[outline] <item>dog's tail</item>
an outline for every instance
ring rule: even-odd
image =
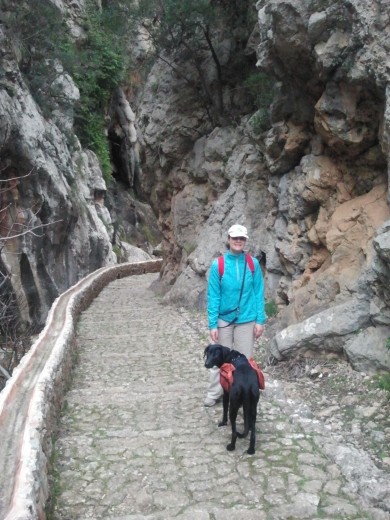
[[[259,397],[259,392],[258,387],[254,386],[256,387],[252,387],[247,400],[244,400],[243,405],[244,429],[242,433],[237,432],[238,438],[246,438],[250,430],[255,427],[257,411],[257,404]]]
[[[249,432],[249,421],[247,420],[245,410],[244,413],[244,431],[241,433],[237,431],[237,437],[240,438],[246,438]]]

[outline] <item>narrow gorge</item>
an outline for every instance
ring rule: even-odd
[[[284,0],[185,2],[175,11],[173,2],[155,3],[153,18],[138,13],[131,30],[120,32],[117,18],[110,27],[123,54],[129,58],[125,74],[115,83],[117,55],[108,51],[103,32],[97,31],[96,13],[101,16],[118,11],[132,19],[132,2],[65,0],[21,2],[0,1],[1,78],[0,89],[0,242],[2,365],[8,372],[16,361],[7,350],[8,341],[18,342],[15,330],[22,329],[27,336],[41,330],[54,299],[94,269],[127,261],[163,257],[158,289],[166,302],[204,312],[207,271],[213,258],[224,250],[227,230],[235,222],[245,225],[250,231],[249,250],[262,263],[273,330],[268,356],[274,361],[303,357],[346,359],[358,371],[387,374],[390,368],[390,267],[389,175],[390,171],[390,16],[387,0]],[[104,103],[98,102],[104,133],[82,134],[80,129],[96,107],[82,102],[96,93],[86,81],[92,77],[109,92]],[[92,73],[92,54],[86,54],[75,69],[68,43],[52,55],[57,22],[79,51],[93,50],[99,55],[102,77]]]

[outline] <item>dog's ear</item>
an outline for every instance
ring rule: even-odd
[[[206,357],[208,355],[208,351],[210,346],[209,344],[204,350],[204,354],[203,357]]]

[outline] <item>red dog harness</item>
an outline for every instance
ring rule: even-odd
[[[225,391],[229,392],[231,388],[233,381],[233,373],[235,369],[234,365],[230,363],[224,363],[220,368],[220,383],[224,390]],[[256,372],[258,377],[259,387],[261,390],[265,390],[265,380],[264,375],[260,368],[256,362],[253,358],[249,358],[248,361],[251,366]]]

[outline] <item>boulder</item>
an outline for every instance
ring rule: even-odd
[[[346,344],[344,348],[349,361],[354,369],[363,372],[371,373],[382,372],[390,372],[390,343],[387,347],[387,341],[390,341],[390,327],[378,326],[376,327],[368,327],[363,330],[359,330],[357,334],[353,336]]]
[[[369,302],[366,300],[354,298],[316,314],[301,322],[290,326],[277,333],[271,343],[270,350],[271,355],[278,360],[289,358],[293,355],[301,354],[316,357],[327,356],[330,352],[341,356],[344,350],[344,346],[349,335],[367,326],[369,319]]]

